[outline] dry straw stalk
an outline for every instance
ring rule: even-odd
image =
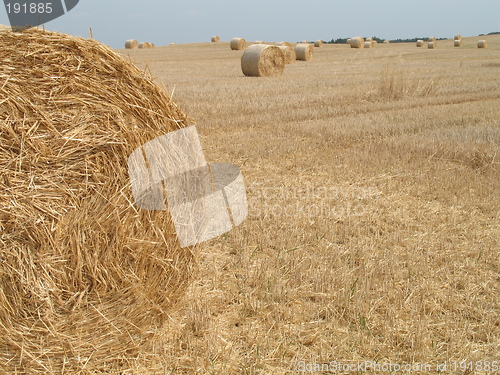
[[[112,50],[96,41],[33,29],[18,33],[0,31],[0,72],[2,100],[0,104],[0,225],[2,232],[0,243],[0,373],[59,374],[130,373],[129,363],[144,355],[152,344],[147,334],[160,326],[188,286],[195,267],[193,249],[180,248],[169,212],[140,210],[134,206],[127,169],[127,157],[136,149],[151,139],[188,125],[186,117],[172,101],[168,94],[141,71]]]
[[[126,41],[125,46],[126,49],[137,49],[139,46],[139,44],[137,40],[133,39],[130,39]]]
[[[230,42],[230,46],[231,50],[240,50],[245,49],[246,43],[245,39],[241,38],[233,38]]]
[[[285,59],[283,53],[279,46],[260,44],[254,44],[247,48],[244,52],[241,59],[241,65],[244,75],[249,76],[259,77],[282,76],[285,66]]]
[[[312,60],[314,54],[314,50],[311,44],[301,43],[295,46],[296,59],[299,60],[304,61],[308,61]]]

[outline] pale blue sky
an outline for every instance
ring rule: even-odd
[[[339,38],[354,36],[375,36],[388,39],[432,36],[441,37],[452,37],[457,34],[471,36],[500,30],[500,0],[423,0],[417,1],[395,0],[370,0],[348,1],[324,0],[290,0],[286,1],[270,0],[249,0],[240,2],[235,0],[187,0],[181,1],[147,0],[138,1],[126,0],[80,0],[79,4],[65,15],[45,25],[46,29],[87,37],[91,26],[94,38],[114,48],[122,48],[127,39],[153,42],[158,46],[173,43],[208,42],[212,35],[219,35],[222,40],[229,40],[233,37],[242,37],[247,40],[292,41]],[[4,7],[0,12],[0,24],[8,24],[7,14]]]

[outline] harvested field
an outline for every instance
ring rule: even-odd
[[[196,118],[208,159],[232,162],[242,166],[250,207],[248,220],[229,234],[202,246],[199,276],[165,330],[166,342],[156,353],[160,369],[183,374],[296,374],[300,360],[321,363],[344,359],[353,361],[376,360],[388,363],[440,363],[462,359],[477,361],[498,358],[500,343],[500,268],[499,263],[500,233],[500,36],[488,36],[489,49],[477,49],[477,38],[464,37],[462,48],[454,48],[452,40],[440,41],[439,49],[415,48],[415,44],[391,44],[371,50],[355,50],[346,45],[324,45],[307,64],[289,64],[282,76],[248,81],[241,71],[239,58],[226,45],[190,44],[163,51],[124,51],[140,66],[148,65],[158,81],[175,90],[174,100],[190,115]]]

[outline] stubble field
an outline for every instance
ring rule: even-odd
[[[412,372],[437,373],[437,365],[447,364],[452,373],[488,373],[487,362],[500,360],[500,36],[465,38],[462,48],[453,48],[453,41],[440,41],[434,51],[408,44],[379,45],[372,49],[351,50],[347,45],[327,45],[315,49],[314,60],[287,65],[281,78],[246,78],[240,70],[241,51],[231,51],[227,42],[168,46],[147,50],[119,50],[140,67],[148,69],[157,82],[165,85],[175,101],[196,123],[208,161],[235,163],[243,170],[249,205],[249,219],[230,233],[200,245],[198,277],[162,331],[154,333],[161,339],[145,360],[156,363],[147,373],[170,374],[277,374],[310,373],[310,369],[334,370],[330,365],[372,362],[413,366]],[[479,38],[489,41],[487,50],[475,47]],[[462,372],[460,360],[470,362]]]

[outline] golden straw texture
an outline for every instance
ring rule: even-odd
[[[188,286],[195,267],[194,249],[180,248],[169,212],[139,210],[133,203],[126,160],[135,149],[152,139],[188,125],[188,120],[172,101],[169,95],[140,70],[109,48],[96,41],[32,29],[20,33],[0,32],[0,203],[0,373],[59,374],[130,373],[128,366],[151,346],[150,332],[159,327]]]
[[[244,52],[241,59],[241,65],[244,75],[258,77],[281,76],[283,73],[285,66],[284,55],[279,46],[260,44],[254,44],[247,48]]]

